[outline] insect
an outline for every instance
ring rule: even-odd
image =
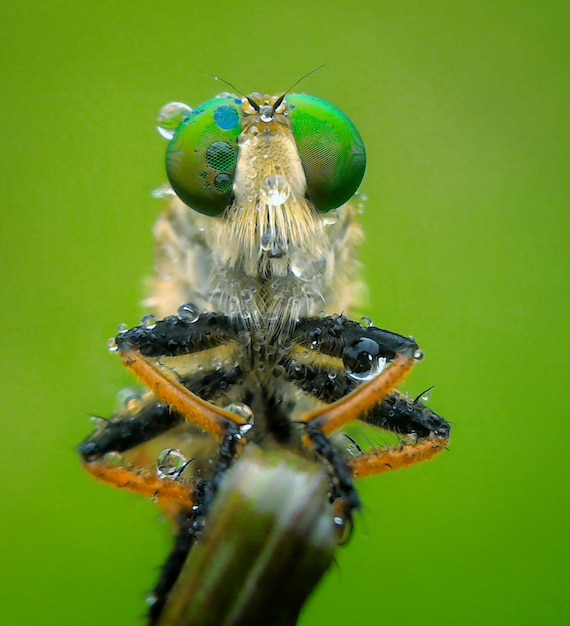
[[[366,162],[363,140],[349,118],[329,103],[305,94],[235,96],[226,92],[193,110],[177,102],[165,106],[159,117],[159,130],[168,140],[166,168],[170,186],[161,193],[169,200],[156,226],[156,275],[150,305],[155,313],[133,329],[122,327],[110,346],[147,389],[147,393],[127,398],[123,407],[79,447],[84,466],[95,478],[156,500],[174,523],[176,543],[149,602],[149,623],[156,626],[206,624],[294,624],[305,599],[334,558],[334,547],[347,539],[360,503],[354,480],[411,465],[434,457],[447,447],[450,425],[417,399],[411,399],[396,390],[422,355],[414,339],[346,318],[357,288],[357,247],[361,239],[353,198],[363,178]],[[364,450],[345,429],[357,423],[397,434],[397,444]],[[224,563],[238,569],[239,576],[210,574],[224,570]],[[307,580],[299,586],[299,563],[303,563]],[[249,548],[225,554],[234,544]],[[252,516],[250,508],[265,512]]]

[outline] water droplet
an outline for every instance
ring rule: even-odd
[[[241,439],[241,435],[245,435],[248,432],[253,428],[253,424],[246,424],[239,426],[240,435],[240,439]]]
[[[170,141],[174,135],[177,128],[188,116],[193,110],[185,104],[177,102],[171,102],[164,106],[159,113],[157,121],[157,129],[161,136]]]
[[[260,246],[262,250],[267,251],[271,249],[275,243],[275,234],[271,229],[267,229],[263,235],[261,239]]]
[[[172,187],[168,184],[164,184],[151,192],[152,198],[160,200],[173,197],[176,195]]]
[[[109,452],[103,455],[103,462],[107,465],[114,467],[122,467],[127,466],[123,455],[117,452]]]
[[[149,314],[144,316],[141,319],[141,326],[146,329],[153,329],[156,325],[156,319],[154,315]]]
[[[406,445],[416,445],[418,440],[418,436],[417,433],[410,433],[401,437],[400,442],[401,444]]]
[[[426,403],[430,401],[431,397],[431,393],[429,390],[421,395],[421,400]]]
[[[348,541],[352,533],[353,525],[351,519],[345,515],[335,515],[333,518],[333,524],[337,532],[337,540],[339,545],[343,545]]]
[[[343,352],[343,361],[348,375],[354,380],[360,382],[368,381],[380,374],[386,366],[387,361],[386,357],[380,355],[380,345],[372,339],[367,337],[363,337],[354,341],[345,348]]]
[[[126,388],[121,390],[117,394],[117,402],[121,405],[125,405],[132,400],[135,399],[140,401],[141,395],[134,389],[130,388]]]
[[[275,113],[272,106],[268,105],[264,105],[260,107],[259,112],[261,121],[268,123],[272,122],[274,119],[274,115]]]
[[[124,323],[123,323],[119,325],[117,329],[117,333],[120,334],[127,332],[129,329],[128,325]]]
[[[424,353],[419,349],[418,349],[414,352],[413,357],[415,360],[419,361],[423,360],[424,356]]]
[[[226,410],[239,416],[246,420],[248,423],[253,424],[254,420],[254,414],[251,408],[247,404],[241,403],[231,403],[225,407],[225,411]]]
[[[171,448],[168,448],[163,450],[158,454],[156,472],[159,477],[162,478],[178,479],[186,467],[189,461],[185,455],[179,450]]]
[[[246,303],[250,302],[253,300],[254,296],[254,292],[248,289],[243,289],[241,292],[242,301]]]
[[[238,144],[239,148],[243,150],[249,146],[251,142],[251,139],[247,136],[243,134],[238,137]]]
[[[281,258],[283,256],[284,252],[283,247],[276,243],[271,247],[269,254],[269,257],[275,259]]]
[[[116,352],[118,351],[118,347],[114,336],[107,341],[107,348],[109,352]]]
[[[231,296],[228,300],[228,304],[227,309],[229,315],[232,316],[239,315],[241,312],[240,299],[236,296]]]
[[[343,447],[345,453],[350,456],[355,457],[360,456],[363,452],[361,447],[357,444],[355,440],[345,434],[346,441]]]
[[[87,417],[93,425],[94,426],[98,429],[99,429],[103,427],[107,424],[107,420],[103,418],[98,416],[91,415]]]
[[[145,600],[146,603],[148,607],[151,607],[155,605],[158,600],[158,597],[153,593],[149,593],[151,594],[148,594]]]
[[[275,206],[279,206],[286,202],[290,195],[291,189],[287,180],[283,177],[279,175],[270,175],[265,178],[261,187],[261,195],[263,199],[268,205]]]
[[[290,261],[290,269],[294,276],[303,281],[311,281],[316,279],[323,275],[326,269],[326,258],[323,256],[315,259],[307,256],[306,252],[299,252],[301,251],[292,253]]]
[[[339,217],[337,212],[336,211],[332,211],[330,212],[325,214],[322,218],[323,224],[326,226],[332,226],[336,224],[337,224]]]
[[[187,303],[180,306],[177,312],[179,318],[190,323],[194,323],[198,320],[200,315],[199,310],[197,306],[191,303]]]
[[[371,318],[364,316],[360,318],[360,326],[364,328],[369,328],[373,326],[373,322]]]
[[[382,373],[386,366],[387,360],[385,357],[381,357],[373,360],[372,359],[370,368],[366,371],[362,372],[353,371],[347,365],[346,370],[349,377],[358,382],[365,382],[370,380]]]

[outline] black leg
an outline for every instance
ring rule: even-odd
[[[118,416],[107,421],[102,428],[88,438],[79,446],[78,450],[82,458],[86,462],[99,458],[110,452],[123,452],[129,450],[154,438],[161,435],[182,422],[181,416],[167,406],[151,398],[149,403],[145,405],[137,414],[132,416],[128,414]]]

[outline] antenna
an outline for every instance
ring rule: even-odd
[[[299,84],[304,80],[313,74],[317,73],[325,67],[323,64],[307,73],[300,78],[289,88],[280,96],[273,106],[274,110],[279,106],[287,94],[288,94]]]
[[[319,66],[310,71],[296,81],[290,88],[286,90],[284,95],[288,94],[289,93],[299,84],[304,80],[313,74],[314,74],[322,70],[325,66],[324,64],[323,64]]]
[[[222,78],[208,72],[205,74],[209,76],[214,79],[213,80],[225,83],[229,87],[234,90],[240,95],[246,99],[247,99],[250,104],[256,112],[259,112],[260,107],[257,103],[248,96],[238,89],[230,82]]]
[[[247,97],[244,93],[228,81],[224,79],[209,72],[206,72],[206,75],[210,77],[214,80],[217,81],[222,82],[234,90],[240,95],[244,97]]]
[[[286,95],[290,93],[297,85],[310,76],[322,70],[325,66],[322,64],[307,73],[293,83],[276,101],[273,106],[273,112],[281,104]],[[247,100],[257,113],[260,111],[260,106],[256,102],[233,85],[233,84],[226,80],[207,71],[206,75],[217,81],[222,82],[232,89]]]

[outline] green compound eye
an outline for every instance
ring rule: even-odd
[[[166,171],[172,188],[182,201],[196,211],[211,216],[220,215],[227,207],[231,196],[238,153],[237,140],[242,131],[242,104],[240,99],[225,97],[208,101],[192,111],[189,115],[178,127],[168,146],[166,156]]]
[[[293,133],[306,178],[309,197],[319,211],[326,212],[339,207],[350,199],[357,190],[363,178],[366,166],[366,155],[363,140],[352,122],[341,111],[324,100],[304,94],[293,94],[286,97]]]

